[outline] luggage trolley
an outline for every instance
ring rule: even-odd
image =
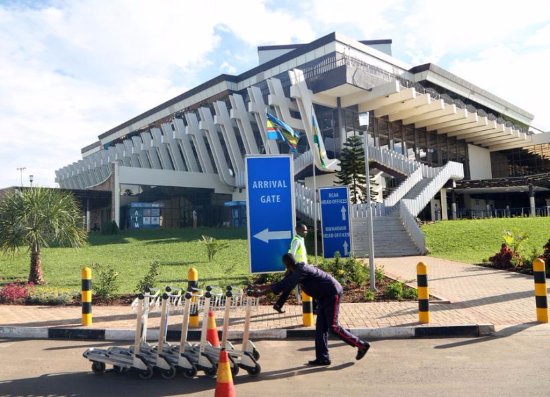
[[[261,356],[249,338],[251,311],[253,304],[258,304],[258,299],[252,297],[252,292],[248,287],[246,295],[241,289],[234,295],[232,286],[228,286],[226,291],[225,298],[224,319],[221,346],[225,348],[230,358],[240,367],[246,370],[249,375],[254,376],[260,375],[261,365],[257,362]],[[241,350],[236,349],[228,340],[229,314],[232,307],[241,307],[245,305],[245,318]]]
[[[134,345],[128,348],[113,348],[105,349],[89,348],[82,355],[92,362],[92,371],[97,374],[105,372],[107,364],[112,365],[114,371],[121,373],[132,370],[137,372],[140,379],[148,379],[152,377],[154,372],[150,358],[143,354],[142,349],[146,339],[147,323],[151,302],[154,305],[159,296],[159,291],[153,291],[140,294],[132,304],[136,311],[136,329]]]

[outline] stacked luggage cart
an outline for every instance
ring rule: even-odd
[[[252,296],[251,288],[245,291],[228,286],[224,291],[218,287],[207,286],[205,290],[195,289],[188,291],[166,287],[165,291],[150,290],[138,295],[131,305],[136,314],[136,329],[134,343],[127,347],[110,347],[106,349],[90,348],[83,353],[84,357],[92,362],[92,372],[100,374],[106,371],[108,365],[112,367],[112,371],[118,373],[136,373],[142,379],[150,379],[156,372],[166,379],[172,379],[179,373],[188,378],[194,378],[200,371],[210,377],[216,376],[219,357],[222,349],[227,351],[233,376],[237,375],[240,368],[245,369],[250,376],[257,376],[262,371],[258,362],[260,355],[252,341],[250,341],[250,324],[252,308],[258,305],[259,299]],[[245,307],[245,318],[242,342],[239,349],[228,340],[229,321],[232,310]],[[207,339],[208,312],[214,310],[223,311],[223,328],[221,346],[213,346]],[[183,308],[180,342],[176,344],[167,343],[168,320],[171,312],[175,312],[179,308]],[[194,309],[202,313],[202,325],[199,343],[192,343],[188,340],[189,316]],[[160,310],[160,321],[159,336],[156,344],[152,344],[147,341],[148,322],[149,314],[154,310]]]

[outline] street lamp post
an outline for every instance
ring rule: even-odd
[[[33,185],[34,175],[30,174],[32,175],[29,175],[30,188],[31,186],[31,189]]]
[[[372,210],[370,188],[370,171],[369,162],[368,139],[369,117],[369,112],[366,112],[366,129],[364,133],[364,143],[365,161],[366,183],[367,214],[368,240],[369,261],[370,279],[370,291],[376,291],[375,268],[374,255],[373,215]]]
[[[26,170],[26,167],[18,167],[17,169],[20,173],[20,185],[22,189],[23,186],[23,171]]]

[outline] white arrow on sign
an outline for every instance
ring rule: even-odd
[[[346,221],[346,211],[347,213],[345,206],[342,206],[341,209],[342,217],[342,221]]]
[[[347,242],[348,241],[344,241],[343,245],[344,251],[344,256],[348,256],[349,253],[348,248],[349,250],[349,246]]]
[[[253,237],[258,239],[264,242],[265,243],[269,243],[270,240],[291,239],[291,231],[269,231],[269,228],[267,228],[263,230],[254,235]]]

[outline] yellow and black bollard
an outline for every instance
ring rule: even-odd
[[[192,267],[188,269],[188,291],[195,295],[196,293],[196,289],[198,289],[198,272],[196,268]],[[195,304],[193,304],[190,312],[189,319],[189,328],[199,328],[200,324],[198,306]],[[192,298],[192,304],[197,302],[197,297]]]
[[[82,325],[87,326],[92,324],[92,273],[90,267],[84,267],[81,272],[81,277],[82,281],[81,290],[82,314]]]
[[[536,307],[537,317],[537,321],[543,323],[548,323],[548,311],[547,290],[546,281],[545,262],[541,259],[535,259],[533,262],[533,268],[535,288]]]
[[[313,310],[313,301],[312,297],[306,294],[305,292],[301,291],[301,295],[303,311],[303,326],[304,326],[308,327],[313,325],[314,321]]]
[[[429,301],[428,276],[427,267],[422,261],[417,264],[417,286],[418,292],[419,314],[419,323],[426,324],[430,322]]]

